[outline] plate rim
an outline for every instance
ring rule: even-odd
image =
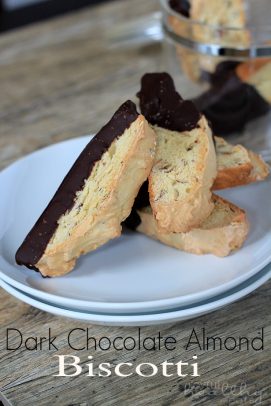
[[[174,309],[170,311],[155,313],[136,315],[124,315],[100,314],[62,308],[52,304],[42,302],[18,290],[0,279],[0,286],[6,291],[14,297],[40,310],[59,316],[81,321],[91,322],[99,324],[126,326],[132,326],[149,325],[146,323],[156,324],[171,323],[186,320],[212,312],[230,304],[248,295],[268,281],[271,277],[271,263],[263,269],[263,275],[257,278],[252,283],[246,284],[247,280],[240,284],[245,286],[232,293],[226,294],[236,288],[233,288],[223,293],[223,297],[218,299],[211,300],[211,302],[190,308],[188,305],[186,309]]]
[[[57,295],[53,293],[49,293],[27,285],[9,276],[2,270],[3,264],[0,268],[0,278],[12,286],[29,294],[42,299],[52,301],[57,304],[71,305],[75,307],[88,307],[88,309],[95,308],[105,309],[115,311],[120,311],[124,309],[128,311],[136,311],[151,307],[155,309],[169,308],[173,308],[174,306],[195,303],[196,301],[203,300],[222,293],[237,286],[262,270],[265,266],[269,264],[271,259],[271,250],[270,255],[264,260],[256,266],[253,267],[247,274],[241,275],[217,287],[212,287],[201,292],[197,292],[182,296],[176,296],[172,298],[161,299],[131,302],[108,302],[69,298]],[[26,161],[32,156],[44,153],[44,152],[57,146],[63,145],[71,143],[82,142],[92,138],[93,134],[92,134],[75,137],[52,144],[32,152],[20,158],[5,168],[0,173],[0,182],[2,176],[4,176],[17,165],[24,161]],[[0,254],[1,261],[6,262],[5,258]]]

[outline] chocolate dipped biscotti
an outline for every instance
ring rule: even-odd
[[[260,58],[257,59],[241,63],[237,66],[236,71],[237,76],[243,81],[249,84],[254,87],[263,98],[265,100],[271,105],[271,58]]]
[[[79,256],[95,249],[104,244],[111,239],[119,236],[121,232],[121,223],[130,213],[135,198],[141,185],[147,179],[153,163],[156,139],[155,134],[143,116],[138,114],[134,103],[127,101],[117,110],[111,119],[96,135],[88,144],[79,156],[59,187],[52,199],[17,251],[16,256],[17,263],[38,271],[44,276],[57,276],[65,274],[72,270]]]
[[[212,132],[205,117],[200,113],[192,102],[184,100],[176,90],[172,78],[166,73],[150,73],[143,76],[141,84],[141,89],[138,95],[140,102],[141,112],[152,125],[157,135],[157,145],[154,163],[148,179],[150,204],[160,231],[171,233],[186,232],[199,225],[210,215],[214,207],[211,190],[217,172],[216,161],[216,155],[213,141]]]

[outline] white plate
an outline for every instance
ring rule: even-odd
[[[96,251],[80,258],[74,271],[64,277],[44,279],[37,273],[15,264],[14,256],[17,248],[52,196],[64,176],[79,153],[89,140],[88,136],[56,144],[38,151],[18,161],[0,173],[0,277],[13,286],[42,300],[59,305],[98,312],[127,313],[153,311],[168,309],[197,302],[221,293],[241,283],[255,274],[271,261],[271,212],[270,208],[271,194],[271,181],[225,191],[223,195],[247,210],[251,228],[250,236],[242,249],[226,258],[219,258],[210,255],[198,256],[182,252],[161,244],[136,233],[125,234],[119,239],[112,241]]]
[[[39,300],[18,290],[0,279],[0,285],[9,293],[20,300],[30,305],[39,309],[56,315],[87,322],[94,324],[128,326],[147,326],[157,324],[172,323],[189,319],[209,313],[235,301],[236,301],[252,292],[268,280],[271,276],[271,268],[270,264],[261,271],[238,286],[212,298],[189,306],[185,306],[177,308],[171,311],[159,312],[154,312],[146,314],[133,314],[127,315],[99,314],[86,311],[72,310],[68,308],[58,307],[48,303]]]

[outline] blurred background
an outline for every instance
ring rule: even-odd
[[[115,0],[0,0],[0,33],[35,22],[45,20],[49,18],[89,6]]]
[[[214,132],[218,135],[229,137],[230,142],[239,143],[262,154],[271,163],[271,85],[271,0],[247,0],[232,2],[230,13],[227,0],[208,2],[207,16],[202,8],[196,16],[190,15],[191,0],[0,0],[0,79],[1,87],[0,110],[0,168],[23,155],[52,143],[97,131],[124,100],[131,99],[136,102],[141,78],[146,72],[167,71],[172,75],[177,88],[185,99],[192,99],[212,124]],[[233,28],[232,12],[238,17]],[[217,12],[217,4],[219,13],[208,11],[213,6]]]

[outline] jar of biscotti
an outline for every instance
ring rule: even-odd
[[[215,134],[240,142],[250,148],[261,153],[267,160],[271,160],[271,115],[270,111],[271,91],[271,0],[161,0],[163,14],[162,19],[164,38],[165,69],[173,76],[177,87],[184,98],[193,99],[200,110],[206,115],[212,126]]]

